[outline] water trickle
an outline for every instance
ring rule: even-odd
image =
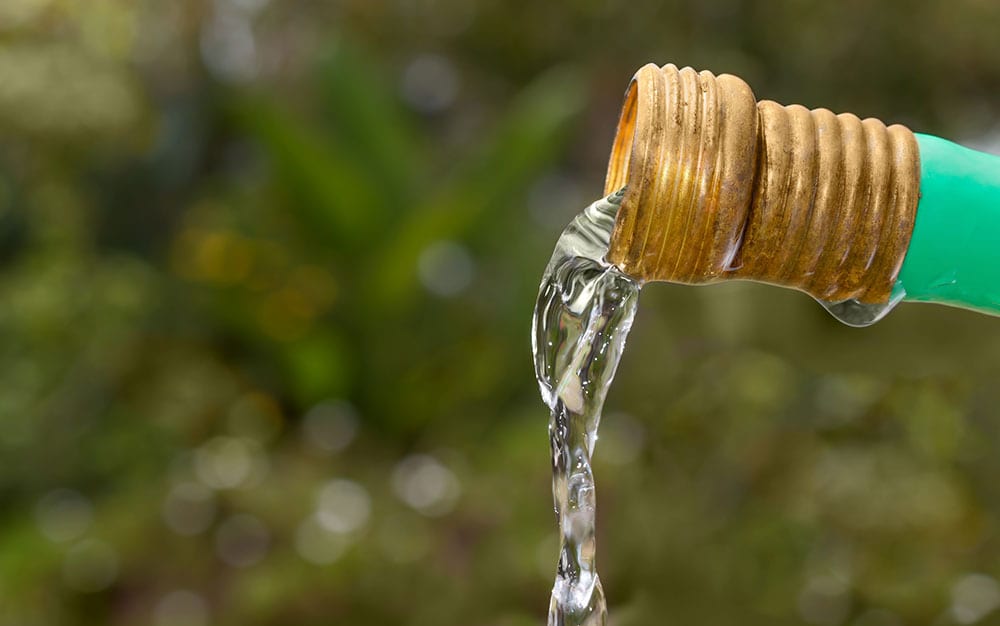
[[[549,437],[552,455],[553,495],[561,544],[548,618],[548,626],[603,626],[607,621],[606,599],[596,569],[595,515],[596,503],[591,461],[603,404],[615,372],[636,311],[641,284],[604,261],[616,215],[624,190],[589,206],[569,224],[558,241],[541,283],[533,317],[532,338],[535,369],[542,397],[550,409]]]
[[[855,299],[835,302],[816,300],[822,306],[835,318],[846,325],[854,327],[867,327],[877,322],[886,316],[905,297],[905,292],[898,282],[893,290],[887,303],[863,303]]]

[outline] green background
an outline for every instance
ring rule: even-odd
[[[738,74],[763,98],[853,112],[998,151],[1000,4],[986,0],[856,2],[379,0],[1,0],[0,25],[0,625],[9,626],[100,624],[169,626],[294,624],[519,626],[543,623],[556,557],[544,410],[530,368],[529,323],[537,282],[563,224],[598,194],[622,94],[634,69],[651,60]],[[843,328],[805,295],[750,283],[699,288],[653,285],[646,289],[597,447],[600,565],[615,625],[858,625],[1000,623],[1000,320],[944,307],[905,303],[870,330]]]

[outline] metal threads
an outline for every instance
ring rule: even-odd
[[[901,125],[887,126],[877,120],[765,101],[757,103],[749,87],[737,77],[648,65],[638,71],[627,92],[608,170],[607,193],[628,185],[611,241],[607,259],[637,278],[695,284],[730,278],[748,279],[800,289],[820,299],[833,302],[854,299],[864,303],[887,303],[904,257],[914,223],[919,190],[919,154],[914,134]]]
[[[628,184],[607,257],[628,274],[647,280],[666,280],[678,282],[702,282],[723,276],[729,268],[746,221],[754,173],[757,120],[755,100],[748,85],[736,77],[667,66],[647,65],[638,71],[627,93],[609,166],[606,187],[609,193]]]

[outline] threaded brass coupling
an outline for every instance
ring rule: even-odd
[[[627,273],[642,280],[699,284],[737,277],[799,289],[827,302],[854,299],[867,304],[887,303],[912,234],[919,193],[920,171],[918,147],[914,134],[902,125],[885,126],[880,120],[766,101],[757,102],[749,86],[736,76],[650,64],[637,71],[626,94],[609,164],[605,189],[608,194],[627,185],[606,258]]]

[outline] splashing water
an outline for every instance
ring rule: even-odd
[[[548,626],[603,626],[607,620],[606,600],[596,569],[595,513],[596,507],[594,483],[590,460],[595,446],[601,410],[634,317],[641,285],[604,261],[616,215],[624,190],[589,206],[569,224],[558,241],[541,283],[533,317],[532,338],[535,369],[542,397],[550,409],[549,435],[552,455],[554,506],[560,530],[561,547],[548,615]]]

